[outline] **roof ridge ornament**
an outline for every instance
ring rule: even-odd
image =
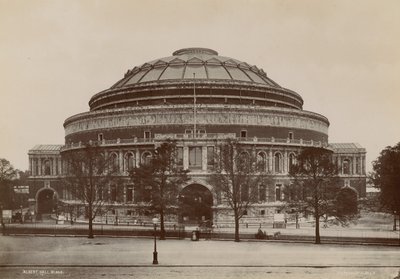
[[[174,52],[173,51],[173,56],[177,56],[187,54],[205,54],[214,55],[218,55],[218,52],[215,51],[211,49],[205,48],[182,48],[184,49],[180,49]]]

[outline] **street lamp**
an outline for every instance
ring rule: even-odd
[[[20,205],[21,212],[21,216],[20,223],[23,224],[23,207],[24,206]]]
[[[153,264],[158,264],[158,256],[156,242],[156,230],[158,219],[159,218],[153,218],[152,221],[154,225],[154,245],[153,260]]]

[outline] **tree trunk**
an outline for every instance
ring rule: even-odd
[[[162,208],[160,211],[160,240],[165,240],[165,234],[164,217],[164,211]]]
[[[315,244],[319,244],[321,243],[320,236],[320,223],[319,216],[318,214],[315,218]]]
[[[235,219],[235,233],[234,238],[235,236],[234,240],[235,242],[239,242],[240,241],[239,230],[239,219],[237,214],[236,212],[234,217]]]
[[[93,231],[93,224],[92,211],[92,207],[90,204],[88,210],[89,223],[89,227],[88,238],[94,238]]]

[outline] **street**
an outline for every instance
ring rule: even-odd
[[[22,236],[0,236],[0,278],[97,278],[105,276],[107,278],[266,278],[300,278],[394,278],[400,270],[400,247],[389,247],[353,245],[319,245],[295,243],[255,242],[211,241],[169,240],[157,242],[159,266],[152,266],[153,239],[147,238],[114,238],[98,237],[94,239],[88,239],[84,237],[44,237]]]

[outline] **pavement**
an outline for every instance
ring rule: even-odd
[[[143,278],[270,278],[395,278],[400,270],[400,247],[361,246],[357,245],[316,245],[300,243],[254,242],[213,241],[205,240],[197,241],[168,239],[164,241],[157,241],[158,265],[152,265],[154,240],[149,238],[108,238],[100,237],[93,239],[82,237],[68,237],[0,236],[0,278]]]

